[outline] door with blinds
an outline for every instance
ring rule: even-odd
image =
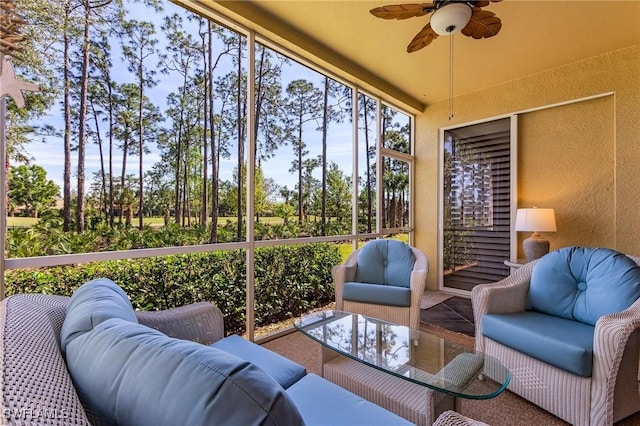
[[[442,257],[441,281],[445,290],[460,292],[470,291],[477,284],[499,281],[509,274],[509,269],[503,262],[510,258],[511,248],[510,228],[512,208],[512,165],[511,118],[503,119],[445,130],[443,134],[442,155],[442,202],[440,242]]]

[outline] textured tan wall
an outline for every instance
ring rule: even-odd
[[[558,232],[545,234],[553,249],[571,245],[615,247],[615,220],[616,214],[615,191],[615,170],[614,95],[607,97],[521,115],[518,122],[518,207],[546,207],[555,209]],[[531,234],[520,232],[519,236],[519,258],[524,257],[522,250],[522,240]]]
[[[520,115],[519,119],[518,206],[529,207],[533,204],[556,208],[558,233],[547,235],[553,248],[569,245],[604,246],[640,256],[640,166],[640,44],[632,47],[574,63],[454,98],[454,119],[448,120],[448,101],[432,105],[416,119],[416,246],[425,251],[432,264],[428,288],[437,289],[439,180],[438,129],[610,92],[610,97]]]

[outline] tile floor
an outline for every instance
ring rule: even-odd
[[[428,309],[421,310],[420,318],[422,322],[426,322],[454,331],[466,334],[473,337],[475,332],[471,300],[463,297],[455,296]]]

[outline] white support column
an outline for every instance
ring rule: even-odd
[[[518,198],[518,134],[518,116],[514,114],[510,118],[510,201],[511,199],[510,208],[510,259],[517,259],[518,245],[518,240],[517,233],[515,230],[515,224],[516,214],[518,206],[517,202]]]

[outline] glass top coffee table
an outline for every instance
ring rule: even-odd
[[[305,315],[294,322],[296,329],[318,342],[325,348],[395,377],[456,397],[472,399],[488,399],[499,395],[507,386],[511,378],[511,372],[499,361],[433,334],[386,322],[358,314],[331,310]],[[485,378],[486,372],[492,379]]]

